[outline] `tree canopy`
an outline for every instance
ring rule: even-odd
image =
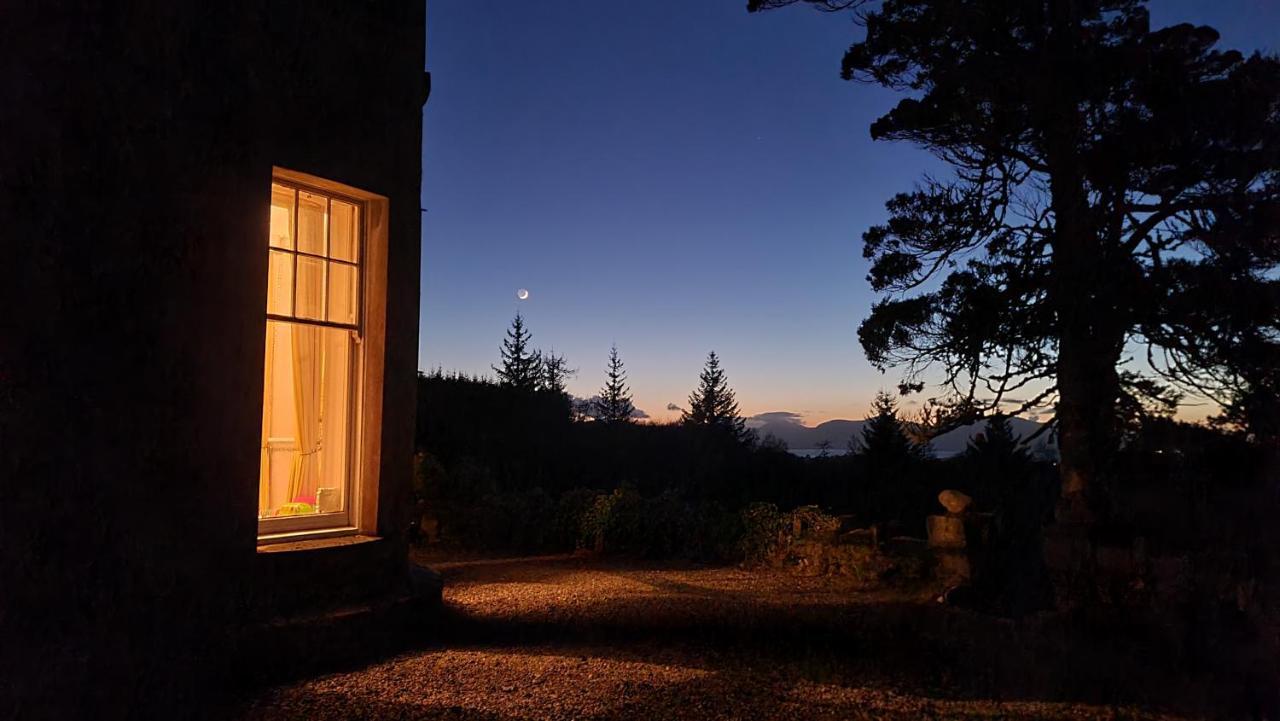
[[[531,347],[531,334],[526,327],[522,316],[517,313],[502,343],[500,350],[500,365],[492,367],[502,384],[523,392],[537,391],[544,381],[542,355]]]
[[[740,417],[734,391],[729,387],[725,373],[721,367],[717,354],[713,350],[708,355],[700,375],[698,388],[689,396],[690,407],[682,414],[682,422],[686,424],[710,426],[724,428],[740,438],[746,436],[745,420]]]
[[[553,349],[546,353],[540,354],[542,373],[541,387],[546,390],[559,395],[567,395],[566,383],[568,379],[576,375],[577,370],[569,367],[566,357],[562,354],[557,354]]]
[[[924,454],[923,449],[910,438],[907,427],[899,417],[897,404],[893,396],[881,390],[875,395],[871,410],[862,429],[861,438],[851,441],[851,451],[868,459],[874,459],[876,468],[898,467],[919,458]]]
[[[864,233],[864,256],[872,262],[868,280],[882,296],[858,330],[861,343],[873,365],[904,369],[903,390],[919,390],[935,371],[962,407],[981,414],[1012,404],[1018,410],[1053,405],[1059,434],[1064,497],[1075,510],[1089,505],[1091,480],[1106,466],[1119,410],[1167,410],[1175,398],[1162,383],[1229,402],[1268,387],[1255,359],[1280,357],[1280,59],[1216,48],[1218,32],[1187,23],[1153,31],[1143,0],[882,0],[859,11],[866,35],[845,53],[842,77],[881,85],[907,95],[870,127],[873,139],[909,141],[930,151],[951,168],[948,177],[924,177],[917,188],[888,200],[889,221]],[[752,10],[791,4],[783,0],[752,0]],[[863,4],[809,1],[828,10]]]
[[[866,486],[859,495],[872,514],[880,519],[904,521],[911,508],[918,508],[922,487],[919,471],[919,462],[928,454],[928,448],[913,441],[909,436],[907,427],[900,418],[896,400],[888,393],[881,391],[876,394],[860,435],[850,440],[850,447],[859,463],[861,472],[860,482]]]
[[[631,423],[635,411],[629,387],[626,382],[626,373],[615,343],[611,348],[608,363],[605,384],[596,403],[595,419],[607,423]]]

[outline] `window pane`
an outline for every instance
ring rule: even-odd
[[[353,324],[357,322],[357,305],[358,292],[356,267],[338,263],[329,263],[328,320],[336,323]]]
[[[325,238],[327,207],[327,199],[323,196],[299,190],[298,197],[298,249],[303,252],[319,255],[324,255],[326,251],[325,244]]]
[[[350,458],[352,419],[352,373],[354,365],[352,361],[353,332],[325,327],[322,331],[324,360],[322,370],[320,401],[323,442],[321,448],[315,507],[318,513],[331,513],[343,511],[348,480],[350,476]]]
[[[294,316],[301,318],[308,318],[320,320],[325,317],[324,308],[324,285],[325,261],[300,255],[296,258],[298,263],[297,272],[298,276],[295,300],[296,305]]]
[[[359,208],[352,204],[337,200],[331,200],[330,235],[330,257],[351,262],[357,262]]]
[[[291,253],[272,250],[269,253],[269,268],[267,310],[269,314],[292,315],[293,267],[293,257]]]
[[[268,322],[266,348],[261,468],[259,480],[259,518],[278,518],[344,511],[351,471],[353,420],[353,336],[352,331],[285,322]]]
[[[295,190],[273,182],[272,186],[269,242],[270,246],[293,249],[293,234],[292,230],[294,215],[294,202]]]

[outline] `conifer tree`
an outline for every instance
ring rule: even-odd
[[[568,367],[567,360],[563,354],[557,354],[552,350],[545,354],[541,354],[542,376],[541,385],[542,389],[561,395],[567,395],[566,384],[567,379],[576,375],[577,370]]]
[[[721,368],[717,354],[713,350],[708,356],[700,376],[699,386],[689,397],[690,408],[682,414],[682,422],[691,425],[700,425],[721,427],[732,432],[736,438],[746,438],[745,420],[739,415],[739,410],[733,390],[729,387],[725,373]]]
[[[597,420],[607,423],[630,423],[635,409],[629,388],[626,383],[626,373],[615,343],[611,348],[607,371],[607,379],[596,404],[595,415]]]
[[[995,413],[988,418],[984,432],[975,435],[967,444],[966,455],[973,457],[979,457],[1025,461],[1030,458],[1019,437],[1014,435],[1009,417],[1002,413]]]
[[[501,384],[523,392],[531,393],[539,388],[543,381],[542,363],[541,354],[530,347],[531,334],[525,326],[522,317],[518,312],[513,320],[500,349],[501,366],[491,366],[497,375]]]
[[[874,399],[870,414],[865,420],[860,441],[852,440],[850,446],[866,474],[863,501],[875,520],[904,520],[915,499],[913,472],[916,464],[924,454],[924,449],[909,438],[907,427],[899,417],[896,401],[889,393],[880,390]]]
[[[1019,436],[1015,435],[1008,417],[1002,413],[995,413],[988,418],[984,432],[976,434],[967,444],[965,457],[975,475],[973,489],[979,507],[984,510],[1003,509],[1009,504],[1020,484],[1026,481],[1031,467],[1029,454]]]
[[[870,414],[863,425],[861,442],[851,450],[873,461],[876,466],[885,469],[903,465],[919,457],[922,453],[921,447],[915,444],[909,436],[907,427],[899,417],[897,403],[889,393],[880,390],[875,397]]]

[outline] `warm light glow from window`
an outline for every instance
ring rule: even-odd
[[[286,519],[315,518],[319,527],[348,525],[355,464],[361,330],[360,298],[361,203],[288,183],[276,182],[272,184],[268,256],[268,285],[261,460],[259,487],[259,518],[269,524]]]

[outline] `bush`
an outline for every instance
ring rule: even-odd
[[[751,564],[762,563],[773,556],[783,545],[783,516],[772,503],[754,503],[741,511],[742,531],[738,541],[739,555],[744,562]]]
[[[839,521],[814,507],[803,507],[783,514],[773,504],[757,503],[735,514],[714,503],[694,505],[677,492],[669,490],[648,499],[632,488],[620,488],[607,493],[577,487],[554,499],[539,488],[530,491],[487,494],[473,503],[457,502],[432,507],[441,522],[443,540],[448,544],[474,551],[567,552],[582,547],[599,553],[653,559],[680,558],[704,562],[765,563],[785,551],[796,538],[834,531]]]
[[[548,530],[548,546],[550,550],[568,551],[583,547],[583,528],[588,513],[596,502],[599,492],[583,488],[576,488],[564,493],[555,505]]]
[[[738,544],[739,554],[744,562],[753,565],[770,563],[778,559],[797,541],[804,538],[833,540],[840,524],[839,519],[824,512],[816,506],[804,506],[785,513],[779,511],[773,504],[757,503],[749,506],[740,513],[743,528]]]
[[[454,503],[437,507],[442,536],[447,543],[472,550],[497,551],[545,551],[554,545],[553,520],[557,506],[548,495],[539,488],[531,491],[487,494],[475,503]]]
[[[689,554],[695,549],[698,523],[690,507],[673,492],[668,491],[654,498],[646,499],[633,489],[622,488],[597,497],[582,517],[580,538],[583,546],[605,553],[631,555],[652,558],[665,558]]]
[[[742,562],[741,540],[745,531],[745,525],[740,513],[732,513],[717,505],[711,505],[700,508],[697,514],[696,535],[694,543],[689,549],[689,557],[703,562]]]

